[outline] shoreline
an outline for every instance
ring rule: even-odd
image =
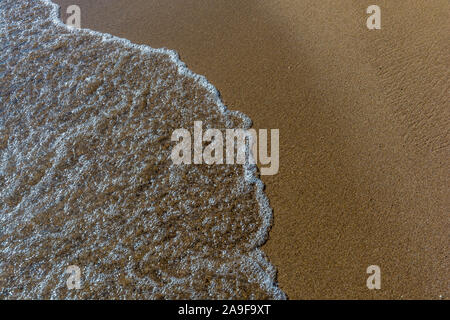
[[[6,202],[5,234],[2,238],[7,239],[1,252],[9,250],[9,242],[13,242],[22,237],[29,243],[39,243],[39,236],[45,237],[47,227],[52,226],[52,239],[46,242],[52,249],[47,248],[22,262],[15,260],[18,255],[31,255],[28,247],[21,247],[12,258],[6,274],[5,291],[1,295],[23,297],[23,279],[17,279],[15,268],[25,268],[30,264],[45,264],[39,270],[47,275],[40,288],[24,294],[48,298],[49,293],[53,297],[58,297],[65,289],[64,285],[54,286],[55,282],[61,282],[58,271],[62,265],[75,261],[87,269],[92,268],[91,253],[96,260],[103,260],[102,264],[96,266],[96,277],[110,277],[117,280],[120,286],[131,286],[130,290],[119,289],[114,293],[128,296],[155,297],[161,296],[194,298],[209,296],[227,297],[230,293],[225,286],[229,285],[242,297],[268,297],[284,299],[284,295],[274,282],[275,271],[259,247],[265,241],[272,214],[267,198],[263,192],[263,185],[252,166],[179,168],[171,166],[159,174],[145,156],[135,158],[131,167],[122,163],[130,160],[128,148],[123,155],[123,144],[118,145],[110,142],[111,136],[129,144],[126,125],[111,120],[117,120],[133,111],[131,119],[145,125],[142,134],[147,136],[143,139],[138,138],[139,143],[146,143],[147,157],[154,155],[149,147],[163,148],[161,156],[166,160],[168,139],[163,136],[171,127],[170,120],[176,119],[178,124],[193,117],[203,117],[207,120],[225,127],[236,125],[248,128],[251,121],[241,112],[228,110],[220,99],[217,91],[204,77],[194,73],[181,62],[175,52],[164,49],[155,49],[142,45],[136,45],[127,40],[90,30],[72,30],[59,22],[54,5],[49,1],[42,1],[43,6],[36,2],[29,6],[24,3],[6,2],[2,22],[8,27],[11,44],[7,52],[16,50],[21,54],[32,51],[29,56],[22,57],[22,66],[14,65],[21,56],[8,56],[8,77],[2,85],[17,88],[16,81],[23,79],[36,89],[46,91],[48,84],[64,92],[68,83],[49,83],[55,71],[51,66],[45,75],[47,81],[43,81],[42,74],[36,72],[43,60],[48,63],[48,54],[55,61],[54,66],[65,65],[68,75],[77,76],[78,83],[68,95],[69,99],[60,101],[60,109],[70,110],[64,114],[64,120],[58,123],[62,112],[59,108],[54,113],[40,114],[33,100],[48,106],[50,112],[54,105],[47,100],[53,98],[48,89],[44,97],[18,91],[14,100],[6,100],[5,120],[7,133],[12,130],[11,137],[3,147],[8,148],[9,165],[13,164],[16,156],[21,158],[22,154],[11,146],[11,140],[18,139],[29,141],[30,136],[39,141],[41,132],[47,133],[46,142],[56,139],[56,143],[48,145],[43,150],[38,148],[43,157],[32,157],[34,161],[47,161],[46,165],[57,168],[50,172],[46,170],[29,183],[10,167],[5,167],[8,172],[7,180],[14,178],[20,182],[20,190],[16,190],[14,184],[6,189],[15,197],[8,197],[8,191],[0,195]],[[45,197],[37,207],[30,200],[30,194],[38,194],[42,189],[33,188],[41,185],[42,180],[59,180],[60,164],[63,170],[73,170],[71,178],[75,180],[86,174],[84,181],[94,180],[87,184],[90,191],[92,187],[100,187],[97,200],[104,196],[105,203],[113,201],[114,214],[110,215],[102,210],[96,214],[99,204],[88,196],[76,205],[81,211],[84,205],[92,208],[83,210],[90,213],[89,217],[74,217],[70,208],[78,199],[71,199],[77,194],[83,193],[83,183],[76,183],[77,192],[70,193],[69,198],[59,197],[54,207],[53,197]],[[216,175],[225,175],[216,186],[214,192],[220,193],[220,189],[228,186],[225,199],[232,204],[223,203],[223,208],[214,208],[215,197],[193,201],[194,188],[178,195],[177,189],[166,199],[167,193],[149,190],[150,181],[154,181],[157,190],[167,184],[184,189],[188,180],[177,177],[183,170],[208,181],[216,179]],[[101,186],[97,185],[98,174],[97,167],[105,159],[98,156],[96,148],[80,147],[80,138],[85,144],[120,152],[111,161],[120,160],[122,179],[127,173],[132,175],[131,183],[127,185],[130,190],[122,195],[133,200],[134,206],[117,204],[117,195],[111,197],[115,190],[122,190],[113,178],[117,170],[108,164],[101,174],[112,179],[104,179]],[[161,108],[164,104],[155,100],[154,93],[144,91],[131,91],[134,96],[127,95],[128,100],[121,104],[115,99],[98,101],[98,95],[110,97],[111,83],[118,79],[143,89],[148,88],[151,82],[156,89],[160,84],[163,90],[169,93],[174,105],[171,110]],[[125,274],[114,274],[120,264],[127,263],[108,250],[118,240],[118,244],[126,253],[126,260],[145,265],[144,257],[151,253],[159,260],[149,264],[144,268],[134,267],[129,280]],[[29,108],[34,116],[27,120],[31,133],[25,139],[22,132],[14,126],[16,122],[14,109],[18,99],[32,99]],[[67,292],[69,297],[106,296],[103,285],[113,290],[118,288],[116,283],[102,283],[94,288],[88,287],[79,292]],[[145,237],[140,241],[133,236],[128,244],[128,235],[116,219],[122,209],[125,215],[138,215],[140,219],[125,223],[125,228],[139,228],[138,236]],[[40,123],[33,122],[42,115],[50,127],[58,125],[58,131],[45,132]],[[130,77],[128,71],[133,70],[135,74],[139,72],[130,57],[136,58],[145,67],[136,78]],[[157,226],[155,222],[163,223],[169,222],[151,242],[148,238]],[[184,208],[169,213],[175,200],[183,203],[183,198],[190,194]],[[61,243],[74,240],[79,242],[75,253],[67,253],[67,246]],[[103,70],[109,70],[108,63],[121,60],[121,68],[105,74]],[[73,180],[49,187],[51,193],[56,188],[62,193]],[[21,220],[14,219],[18,206],[29,214]],[[77,117],[72,111],[73,106],[80,103],[78,97],[80,93],[87,97],[77,110]],[[52,255],[54,263],[46,265],[40,258],[40,254]],[[168,254],[157,250],[172,242],[174,251]],[[214,218],[214,223],[209,223],[208,211],[212,215],[223,212],[222,220]],[[75,221],[79,223],[80,232],[72,234],[69,225]],[[202,234],[210,231],[214,236],[203,238],[191,230],[191,225]],[[118,96],[123,98],[129,88],[115,88]],[[93,249],[88,242],[97,240],[107,242]],[[193,112],[190,116],[182,118],[182,105]],[[170,216],[177,212],[182,216],[176,226]],[[231,212],[236,213],[244,210],[251,214],[247,216],[229,216]],[[162,139],[150,129],[155,125],[162,130]],[[36,32],[31,35],[23,29],[37,30],[29,25],[34,23],[41,32]],[[198,230],[199,221],[189,221],[196,217],[208,225]],[[118,239],[110,239],[104,234],[108,232],[110,226],[109,232],[117,233]],[[15,8],[19,13],[10,22],[7,18]],[[117,108],[99,108],[108,102],[116,104]],[[102,70],[99,75],[87,77],[87,72]],[[84,62],[82,54],[75,53],[79,48],[89,56]],[[245,227],[254,229],[247,235],[239,231]],[[217,242],[214,228],[219,228],[221,241]],[[25,77],[20,67],[30,69],[29,77]],[[202,190],[204,194],[211,195],[207,183]],[[37,14],[35,21],[29,16],[33,8]],[[98,137],[90,141],[92,129],[96,131]],[[83,239],[87,233],[95,234],[94,239]],[[187,290],[182,287],[190,285],[196,286],[196,290]],[[79,64],[74,68],[74,61],[81,62],[81,75],[78,71]],[[80,117],[87,121],[74,128]],[[173,269],[174,259],[183,267]],[[201,277],[213,274],[215,278],[206,280]],[[184,95],[192,94],[195,99],[189,101]],[[93,70],[89,69],[91,63],[101,67]],[[137,154],[144,152],[141,146],[134,150]],[[232,210],[228,207],[236,202],[240,205]],[[136,290],[133,286],[133,282],[144,286]],[[63,162],[69,158],[74,161],[68,166]],[[112,125],[120,130],[114,132],[108,131]],[[56,158],[52,156],[56,151],[63,154]],[[42,209],[42,206],[53,209],[51,213]],[[77,169],[80,162],[89,165]],[[176,85],[183,85],[183,90],[176,90]],[[109,142],[97,144],[99,138]],[[136,138],[138,132],[132,131],[132,138]],[[36,41],[45,42],[42,46],[37,45]],[[233,186],[233,178],[240,182]],[[159,198],[167,203],[151,200]],[[142,248],[143,252],[137,253],[135,249]],[[22,36],[28,39],[24,46]],[[163,116],[157,113],[171,111]],[[64,138],[58,137],[62,129]],[[159,265],[161,270],[151,270]],[[68,150],[67,145],[73,146],[73,150]],[[233,229],[229,229],[228,223],[233,224]],[[187,214],[192,214],[186,223]],[[29,287],[33,282],[24,282]],[[75,270],[82,270],[74,264]],[[26,47],[31,46],[37,53]],[[18,168],[27,163],[19,163]],[[22,228],[20,232],[15,232],[17,228]],[[195,104],[197,109],[188,104]],[[28,152],[25,145],[23,152]],[[98,54],[100,49],[104,56]],[[193,244],[198,252],[192,249]],[[182,237],[177,236],[184,231]],[[142,240],[146,240],[147,248]],[[187,250],[192,253],[185,255]]]
[[[378,33],[365,30],[365,3],[349,2],[337,8],[327,1],[317,4],[309,1],[277,3],[267,2],[239,4],[219,1],[209,6],[202,1],[134,2],[134,6],[118,1],[61,1],[54,1],[63,6],[78,3],[83,11],[82,26],[124,37],[132,42],[176,49],[190,69],[203,75],[217,87],[225,104],[232,110],[240,110],[253,120],[254,128],[280,128],[280,173],[275,177],[262,177],[275,219],[268,241],[263,248],[277,270],[280,287],[291,299],[334,298],[437,298],[448,295],[446,247],[445,214],[449,199],[445,191],[449,184],[444,165],[448,150],[446,144],[448,125],[443,94],[448,85],[436,65],[446,66],[445,38],[433,19],[446,19],[444,0],[426,4],[411,0],[407,4],[393,4],[381,1],[383,27]],[[383,274],[383,291],[369,291],[365,286],[367,265],[380,264]],[[430,48],[434,51],[417,52],[413,49]],[[407,33],[410,41],[404,41]]]

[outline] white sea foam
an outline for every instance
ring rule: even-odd
[[[2,0],[0,4],[1,49],[0,76],[0,131],[3,137],[0,141],[0,275],[0,298],[262,298],[286,298],[275,282],[275,270],[259,247],[265,242],[272,219],[272,211],[254,166],[176,166],[170,163],[170,131],[198,120],[226,128],[249,128],[252,121],[242,113],[228,110],[222,101],[216,88],[203,77],[189,70],[175,51],[134,44],[127,40],[86,29],[79,30],[65,26],[58,17],[59,7],[48,0]],[[68,291],[65,287],[64,268],[77,263],[82,270],[83,289]]]

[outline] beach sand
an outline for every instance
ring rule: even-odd
[[[105,32],[156,48],[163,47],[176,50],[191,70],[205,76],[220,92],[229,109],[242,111],[252,119],[255,128],[280,129],[280,171],[276,176],[262,176],[274,214],[274,222],[269,239],[263,248],[278,271],[279,287],[292,299],[331,298],[405,298],[448,298],[450,286],[448,272],[450,265],[448,256],[449,242],[449,118],[449,2],[445,0],[381,1],[382,30],[366,29],[366,9],[373,1],[294,1],[174,0],[166,1],[130,0],[58,0],[65,18],[65,8],[70,4],[79,4],[82,14],[82,27]],[[381,266],[382,290],[368,290],[366,268],[370,265]]]
[[[234,129],[251,127],[251,120],[239,111],[231,111],[224,106],[215,88],[202,76],[193,73],[179,59],[175,51],[135,45],[127,40],[89,30],[66,27],[59,19],[59,7],[49,1],[7,0],[0,2],[0,27],[3,31],[0,54],[0,239],[0,299],[285,299],[285,295],[277,286],[275,269],[261,250],[272,224],[272,210],[254,165],[230,163],[226,165],[176,163],[175,136],[181,132],[185,144],[195,121],[200,120],[204,128]],[[187,147],[182,150],[186,156],[191,150]]]

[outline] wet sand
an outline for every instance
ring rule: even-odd
[[[292,299],[329,298],[448,298],[449,292],[449,186],[449,80],[449,1],[377,1],[382,11],[382,30],[367,30],[365,9],[373,2],[365,1],[278,1],[183,1],[58,0],[64,11],[68,4],[79,4],[82,12],[82,26],[126,38],[135,43],[175,49],[191,70],[204,75],[219,89],[225,103],[230,109],[242,111],[253,120],[255,128],[278,128],[280,132],[280,170],[277,175],[262,177],[275,215],[269,240],[263,248],[278,271],[280,288]],[[382,290],[368,290],[366,286],[366,267],[379,264],[382,274]]]

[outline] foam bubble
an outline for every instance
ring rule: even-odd
[[[217,90],[205,78],[190,71],[174,51],[133,44],[128,40],[89,30],[66,27],[58,18],[59,7],[50,1],[3,0],[0,4],[1,47],[0,142],[0,249],[1,297],[9,298],[286,298],[275,282],[275,270],[259,247],[266,240],[273,213],[253,165],[195,166],[173,166],[170,161],[171,133],[175,128],[192,127],[194,121],[200,120],[210,127],[225,128],[249,128],[252,121],[242,113],[228,110],[221,100]],[[65,286],[65,267],[76,264],[82,269],[82,289],[68,291]]]

